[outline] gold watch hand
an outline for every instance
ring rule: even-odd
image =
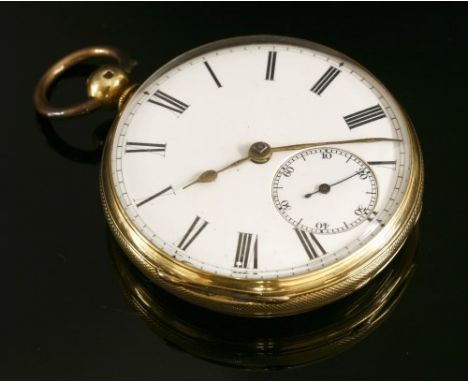
[[[271,148],[271,152],[290,151],[297,150],[314,147],[321,146],[333,145],[338,144],[364,143],[383,142],[401,142],[401,139],[387,138],[382,138],[375,137],[371,138],[366,138],[346,140],[328,141],[309,143],[300,144],[284,146],[274,147]]]
[[[190,183],[183,187],[183,189],[185,189],[197,183],[206,183],[215,181],[217,178],[218,174],[228,169],[235,167],[251,158],[249,157],[244,157],[224,167],[219,170],[208,170],[200,174],[199,177]]]
[[[245,162],[250,159],[252,161],[259,164],[268,162],[273,152],[300,150],[302,149],[320,146],[338,144],[361,143],[384,142],[382,141],[397,142],[401,141],[400,139],[388,138],[380,138],[376,137],[374,138],[366,138],[347,140],[331,141],[327,141],[301,144],[275,147],[270,147],[266,142],[257,142],[251,145],[248,156],[235,161],[219,170],[215,170],[211,169],[203,172],[195,180],[183,187],[185,189],[197,183],[207,183],[215,181],[220,173],[224,171],[237,166]]]

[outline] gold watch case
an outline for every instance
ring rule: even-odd
[[[308,273],[276,279],[258,280],[238,279],[208,273],[176,260],[148,241],[137,229],[126,214],[118,199],[112,180],[111,153],[117,125],[127,102],[133,96],[126,94],[126,102],[120,102],[120,111],[106,140],[101,168],[100,188],[105,215],[115,238],[135,265],[151,280],[165,289],[185,300],[216,311],[241,316],[265,317],[284,316],[301,313],[329,303],[345,296],[362,287],[380,272],[392,259],[402,246],[419,217],[422,206],[423,176],[423,163],[421,149],[413,127],[406,113],[386,88],[370,73],[356,62],[344,55],[327,47],[308,41],[294,38],[275,36],[247,36],[218,41],[197,48],[183,54],[168,63],[155,72],[146,82],[149,82],[185,61],[212,50],[243,44],[268,43],[287,43],[326,53],[342,60],[357,73],[362,74],[374,81],[373,85],[385,98],[392,108],[400,124],[407,132],[410,150],[411,169],[407,188],[399,206],[390,220],[375,237],[349,257],[325,268]]]

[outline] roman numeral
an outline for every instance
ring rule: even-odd
[[[273,51],[269,51],[271,52],[268,52],[268,57],[266,75],[266,80],[268,80],[273,81],[274,79],[275,70],[276,62],[277,52]]]
[[[330,84],[338,75],[341,71],[337,69],[332,66],[330,66],[327,70],[320,78],[311,89],[311,91],[318,95],[322,95],[321,94]]]
[[[258,266],[258,239],[257,235],[252,234],[248,233],[239,233],[237,245],[236,255],[234,265],[235,268],[251,268],[256,269]]]
[[[153,98],[147,100],[152,103],[163,107],[169,110],[182,114],[189,106],[185,103],[159,90],[158,90],[153,94]]]
[[[220,82],[215,74],[212,69],[208,62],[204,61],[204,64],[218,88],[222,87],[221,83]]]
[[[166,148],[166,144],[149,143],[139,142],[126,142],[126,147],[125,152],[128,153],[152,152],[158,152],[165,153]]]
[[[370,165],[391,165],[396,166],[396,160],[392,160],[394,161],[368,161],[367,163]]]
[[[314,259],[322,255],[326,255],[326,251],[311,232],[308,232],[295,228],[295,231],[310,260],[311,259]],[[318,253],[321,252],[321,254]]]
[[[386,117],[385,113],[379,104],[366,109],[353,113],[343,117],[346,123],[350,129],[352,129],[363,125],[377,120]]]
[[[197,216],[185,234],[180,242],[177,246],[182,250],[186,250],[198,236],[208,224],[208,222],[204,220]]]
[[[172,187],[173,186],[170,186],[166,188],[147,198],[140,202],[135,205],[138,207],[139,207],[152,200],[166,193],[171,190],[173,190]]]

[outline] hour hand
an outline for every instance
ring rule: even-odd
[[[185,189],[195,184],[200,183],[205,183],[214,182],[217,178],[219,173],[220,173],[228,169],[235,167],[248,160],[249,158],[250,157],[245,157],[235,161],[224,167],[219,170],[215,170],[211,169],[203,172],[193,181],[184,186],[182,189]]]
[[[272,152],[271,147],[267,143],[263,142],[255,142],[249,147],[248,155],[233,162],[225,166],[218,170],[211,169],[203,172],[193,181],[182,188],[185,189],[195,184],[200,183],[205,183],[214,182],[217,178],[219,173],[224,171],[235,167],[249,160],[258,164],[265,163],[271,158]]]
[[[205,183],[212,182],[216,180],[218,175],[218,172],[214,170],[207,170],[199,175],[196,179],[183,187],[182,189],[185,189],[197,183]]]

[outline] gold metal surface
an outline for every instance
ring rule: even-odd
[[[401,247],[419,217],[422,204],[423,176],[422,154],[413,128],[407,116],[397,102],[384,86],[364,68],[340,53],[314,43],[297,39],[273,36],[252,36],[224,40],[200,47],[182,55],[161,68],[148,79],[147,83],[160,76],[180,63],[209,51],[241,44],[272,43],[287,43],[325,52],[339,59],[355,72],[364,76],[387,101],[394,112],[402,130],[407,136],[410,152],[411,168],[407,187],[400,204],[390,220],[368,243],[346,258],[328,267],[311,272],[282,278],[258,280],[220,276],[200,270],[188,264],[177,261],[150,242],[142,235],[128,217],[119,201],[112,179],[111,159],[112,145],[120,115],[116,120],[107,140],[101,168],[101,194],[105,213],[112,231],[120,244],[130,258],[145,275],[162,287],[186,300],[217,311],[242,316],[269,317],[291,315],[307,311],[337,300],[364,286],[386,266]]]
[[[124,81],[123,74],[128,75],[137,62],[131,59],[118,48],[102,46],[103,47],[89,47],[74,52],[66,56],[53,65],[41,78],[36,87],[33,100],[35,107],[39,114],[51,118],[64,118],[86,114],[91,112],[104,105],[109,105],[112,98],[112,105],[118,102],[117,88],[122,93],[125,88],[121,85]],[[97,98],[91,98],[79,104],[66,107],[56,107],[50,104],[48,98],[48,94],[51,87],[59,78],[62,74],[73,66],[83,61],[93,58],[98,58],[101,57],[113,58],[118,62],[119,70],[118,76],[120,85],[116,86],[115,78],[110,78],[107,85],[113,84],[114,88],[108,91],[104,90],[104,77],[98,86],[96,77],[93,81],[93,88],[91,92]]]
[[[116,66],[107,65],[101,67],[91,74],[87,83],[87,93],[90,98],[99,100],[102,106],[109,107],[117,106],[121,96],[128,87],[129,83],[129,79],[127,73],[122,69]]]
[[[130,305],[156,334],[177,348],[199,358],[229,366],[250,369],[273,369],[305,366],[334,356],[349,349],[376,329],[390,314],[397,305],[414,273],[418,241],[418,230],[414,229],[403,247],[388,266],[365,287],[343,299],[316,311],[293,317],[262,320],[226,316],[197,307],[180,300],[149,282],[133,265],[111,237],[109,241],[109,248],[121,286]]]

